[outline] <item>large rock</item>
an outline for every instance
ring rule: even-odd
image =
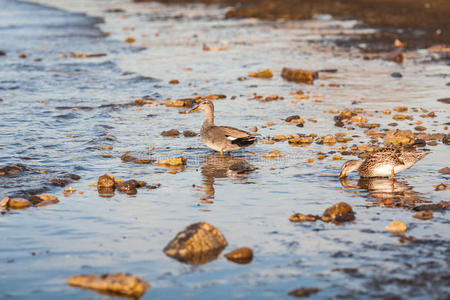
[[[143,296],[149,287],[150,289],[150,284],[136,276],[128,274],[116,273],[118,274],[105,274],[101,275],[85,274],[72,276],[66,281],[69,285],[85,289],[91,289],[102,294],[114,297],[125,297],[133,299],[138,299]]]
[[[331,221],[335,223],[339,223],[343,222],[352,221],[356,218],[354,216],[355,214],[350,205],[344,202],[339,202],[341,203],[336,204],[325,210],[322,217],[322,221],[327,222]]]
[[[211,225],[203,222],[191,224],[182,231],[178,233],[176,237],[171,241],[168,244],[163,250],[165,254],[179,261],[194,264],[205,264],[217,258],[225,247],[227,246],[227,242],[224,236],[218,229]]]

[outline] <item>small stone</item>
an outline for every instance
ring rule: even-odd
[[[319,216],[310,214],[306,215],[305,215],[301,213],[296,213],[292,215],[291,215],[289,219],[289,221],[294,222],[314,221],[315,221],[320,218]]]
[[[326,209],[323,214],[322,219],[325,222],[334,221],[332,222],[338,223],[352,221],[356,218],[354,216],[355,214],[350,205],[344,202],[340,202],[340,203],[334,205],[329,208]]]
[[[442,139],[442,143],[447,144],[445,145],[450,145],[450,135],[445,135]]]
[[[416,126],[415,129],[417,131],[425,131],[426,129],[426,127],[422,126]]]
[[[254,126],[250,128],[249,131],[253,132],[257,132],[258,131],[258,127],[256,126]]]
[[[440,168],[439,173],[446,174],[450,174],[450,167],[445,167],[441,169]]]
[[[155,162],[155,164],[167,166],[177,166],[186,165],[187,161],[187,159],[183,157],[175,157],[177,158],[172,158],[160,160]]]
[[[385,227],[386,230],[394,234],[401,234],[406,232],[407,228],[406,224],[400,221],[392,221],[389,225]]]
[[[136,39],[132,37],[128,37],[123,41],[126,43],[133,43],[137,40]]]
[[[438,99],[437,101],[448,104],[450,104],[450,98],[440,98],[442,99]]]
[[[433,185],[434,189],[435,187],[435,191],[440,191],[448,189],[450,189],[450,184],[446,184],[443,183],[436,185]]]
[[[32,204],[29,200],[21,198],[10,198],[8,202],[7,203],[7,207],[13,209],[23,209],[32,206]],[[2,206],[5,204],[0,204]]]
[[[118,190],[124,193],[131,195],[133,195],[137,193],[137,189],[136,189],[139,185],[137,181],[135,180],[130,180],[122,182],[117,186]]]
[[[224,255],[229,260],[238,264],[247,264],[251,262],[253,258],[253,252],[251,248],[246,247],[242,247],[234,250]]]
[[[38,207],[54,204],[59,203],[59,199],[56,196],[47,194],[40,194],[42,195],[37,195],[42,201],[36,204],[36,206],[40,206]]]
[[[174,129],[170,130],[161,132],[161,135],[164,136],[177,136],[181,133],[177,130]]]
[[[433,212],[430,210],[426,211],[420,212],[412,216],[414,217],[414,218],[422,220],[428,220],[433,218]]]
[[[183,130],[183,136],[186,137],[195,137],[197,134],[194,132],[189,130],[185,130],[184,132]]]
[[[300,289],[296,289],[289,292],[288,295],[299,298],[304,297],[309,297],[310,295],[318,293],[320,290],[317,288],[298,288]]]
[[[450,206],[450,202],[442,201],[436,204],[425,204],[416,206],[412,209],[415,211],[422,211],[433,210],[431,211],[440,210],[445,210],[449,208]]]
[[[170,79],[169,84],[175,85],[180,83],[179,80],[173,79],[175,80],[171,80]]]
[[[136,276],[128,274],[116,273],[118,274],[89,275],[85,274],[71,276],[66,282],[71,286],[86,289],[90,289],[94,291],[114,297],[125,297],[133,299],[138,299],[144,295],[147,290],[151,287],[149,283]]]
[[[281,74],[282,78],[288,81],[293,81],[298,83],[302,83],[313,84],[314,80],[318,79],[318,75],[319,75],[317,71],[308,71],[300,69],[295,69],[284,67]]]
[[[394,111],[399,112],[404,112],[408,111],[408,107],[404,107],[398,106],[399,107],[395,107],[394,110]]]
[[[105,174],[101,176],[100,176],[97,183],[97,187],[114,188],[115,186],[115,180],[113,176],[109,174]]]
[[[264,70],[248,74],[249,77],[258,78],[272,78],[273,76],[273,74],[271,70],[270,69],[266,69]]]
[[[292,122],[290,121],[301,119],[299,115],[292,115],[294,116],[290,116],[285,119],[286,122]]]
[[[391,77],[396,78],[402,78],[403,77],[401,73],[397,72],[394,72],[390,74]]]
[[[178,233],[174,239],[168,243],[168,244],[164,249],[164,253],[168,256],[178,260],[178,261],[196,264],[205,264],[217,258],[225,247],[227,246],[227,241],[221,232],[213,226],[204,222],[191,224],[182,231]]]

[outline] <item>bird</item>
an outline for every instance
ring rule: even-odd
[[[391,177],[392,180],[395,174],[399,173],[408,169],[430,152],[419,151],[413,148],[400,148],[389,146],[377,150],[370,154],[364,161],[358,160],[350,160],[344,163],[340,173],[339,178],[344,178],[348,174],[356,169],[361,177]]]
[[[216,151],[219,151],[221,156],[223,156],[223,152],[228,152],[238,150],[255,144],[257,140],[257,136],[248,132],[233,127],[225,126],[216,126],[214,123],[214,104],[209,100],[205,99],[200,102],[196,108],[189,111],[192,112],[200,110],[204,110],[206,114],[206,117],[201,128],[200,135],[202,140],[206,146]]]

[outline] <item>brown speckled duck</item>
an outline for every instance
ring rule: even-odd
[[[339,178],[344,178],[349,173],[356,169],[361,177],[389,177],[394,178],[394,174],[399,173],[408,169],[430,152],[419,151],[412,148],[398,148],[390,146],[388,147],[382,148],[375,151],[367,157],[365,161],[357,160],[352,160],[348,161],[342,166]]]
[[[207,147],[220,152],[221,156],[225,152],[235,151],[255,144],[257,140],[256,136],[248,132],[233,127],[225,126],[216,126],[214,123],[214,106],[212,102],[208,100],[202,100],[197,107],[190,112],[201,110],[204,110],[206,114],[206,118],[200,131],[201,139]]]

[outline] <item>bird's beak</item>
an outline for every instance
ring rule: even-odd
[[[346,173],[342,172],[341,172],[338,178],[341,179],[345,177],[346,177]]]
[[[195,112],[201,110],[200,107],[201,106],[198,106],[188,111],[190,113]]]

